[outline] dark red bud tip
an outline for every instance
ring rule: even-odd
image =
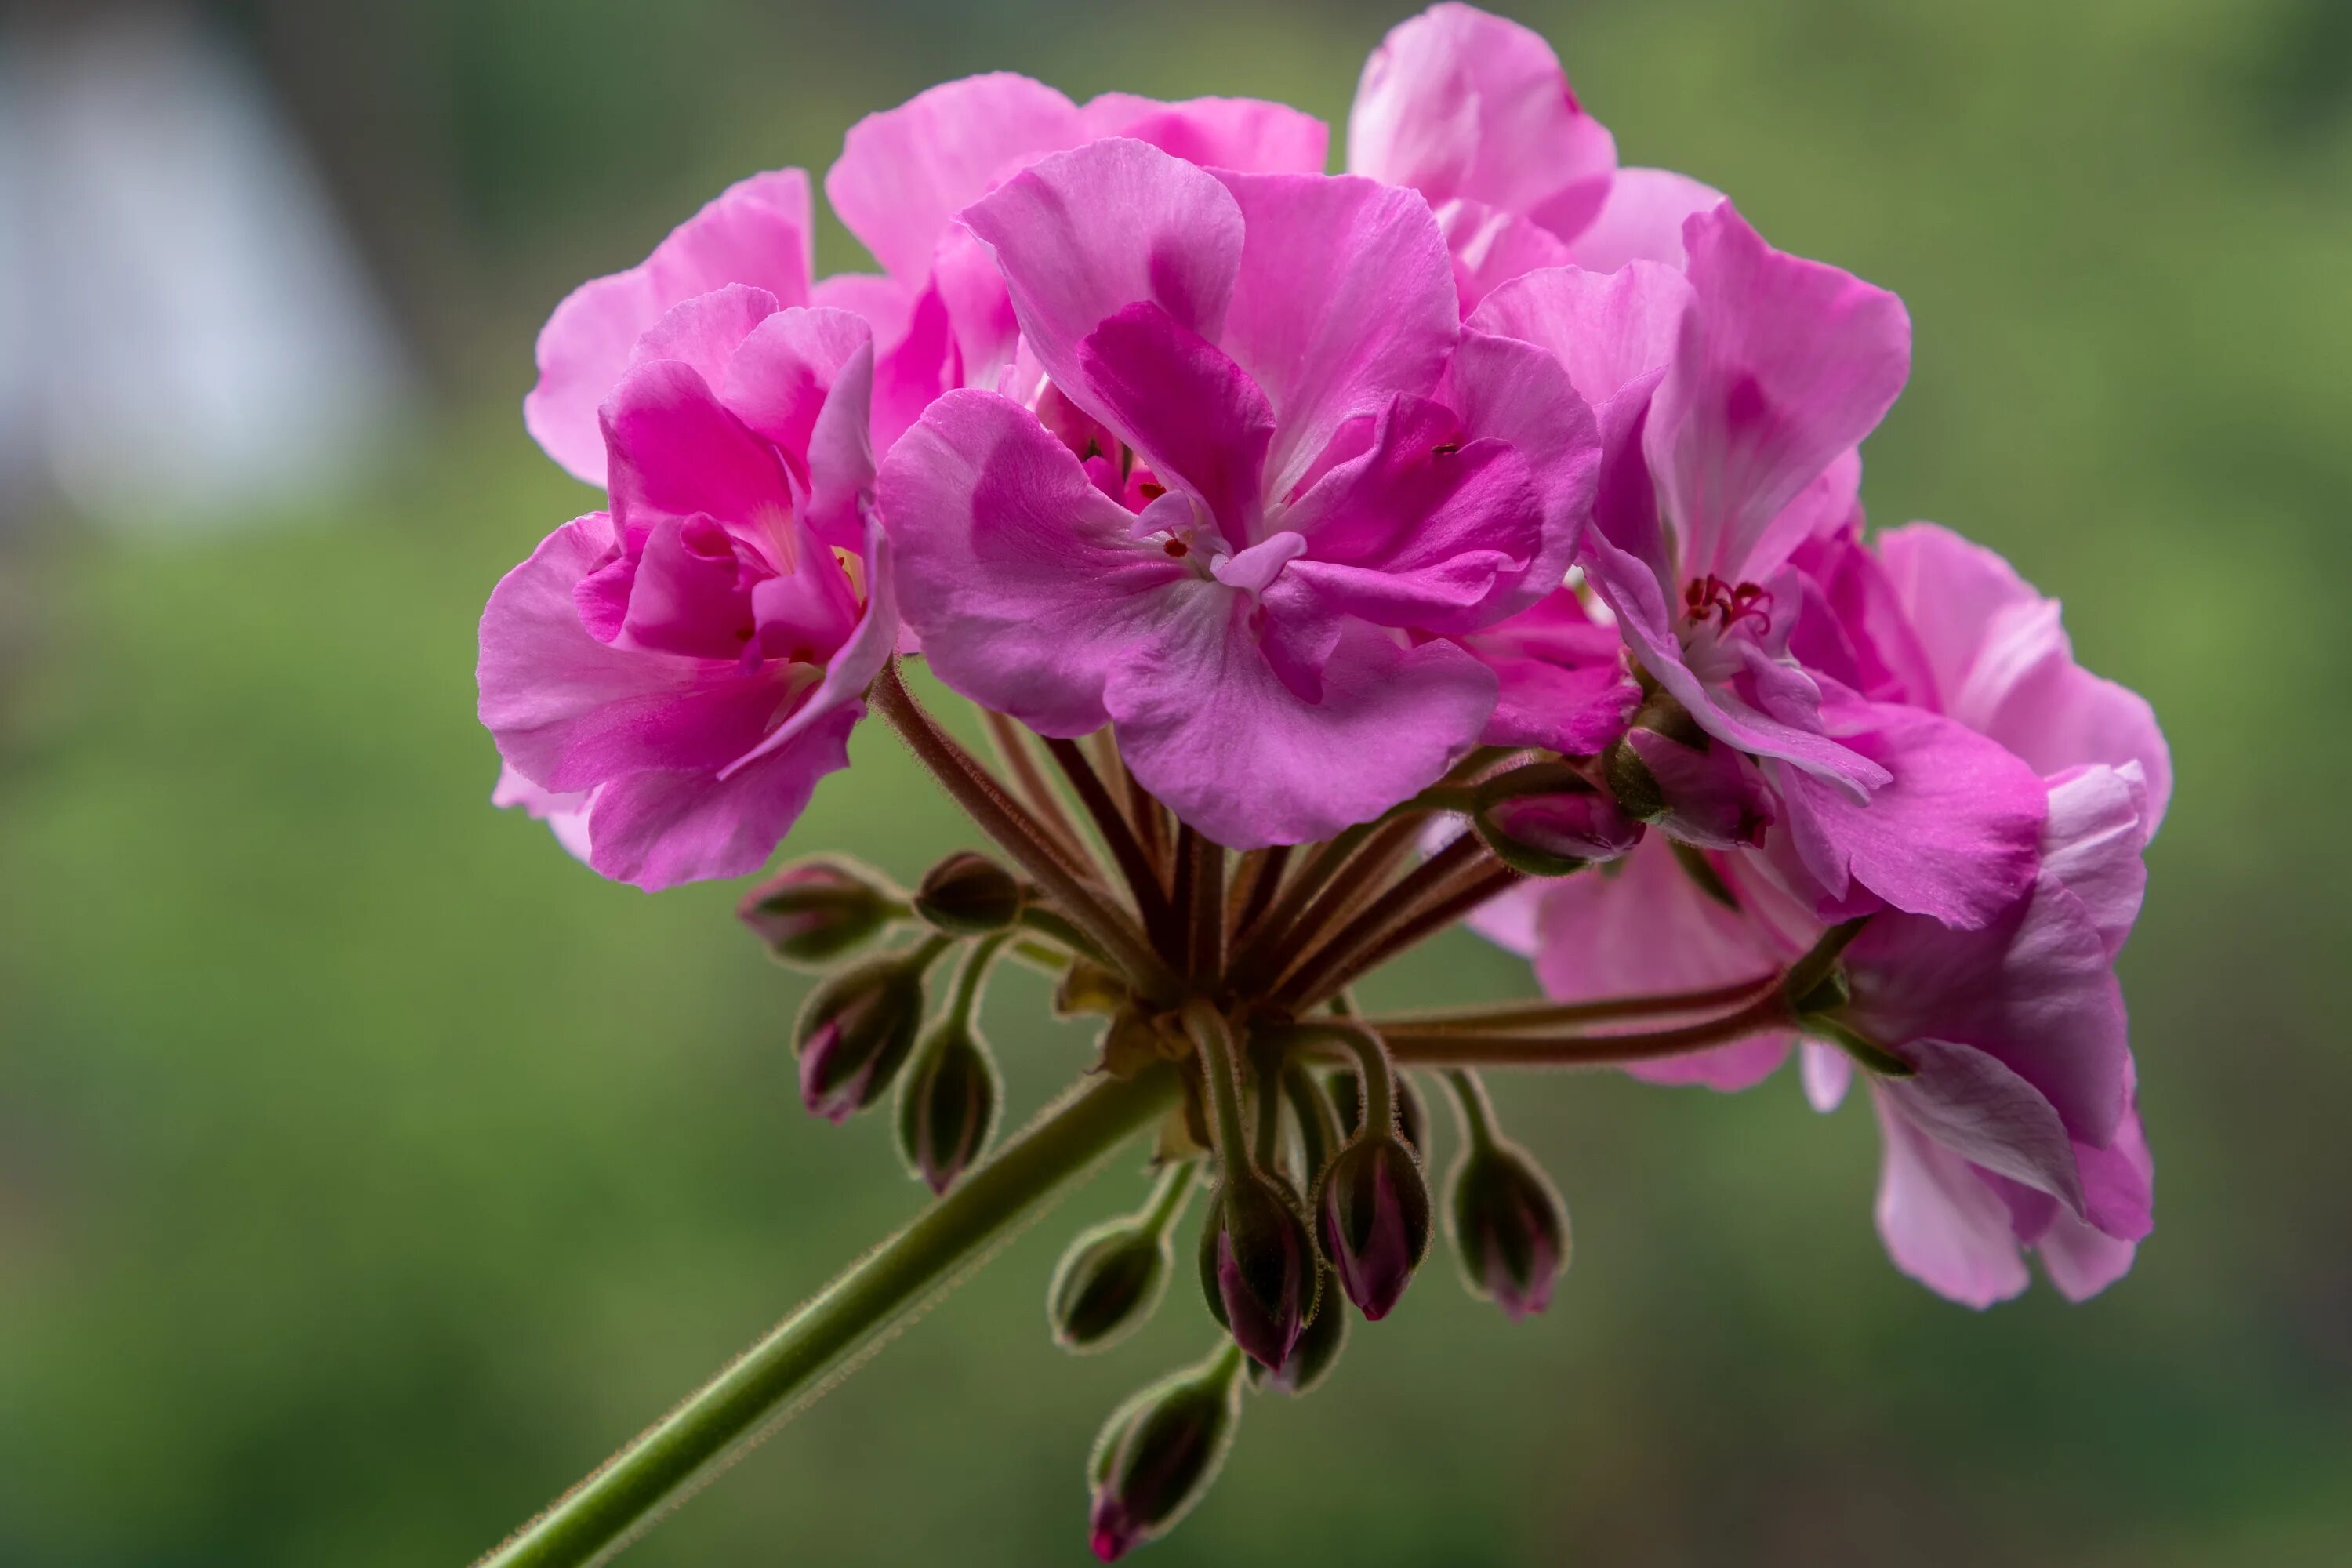
[[[1138,1543],[1139,1536],[1118,1500],[1107,1495],[1097,1500],[1090,1526],[1089,1545],[1095,1556],[1103,1563],[1117,1562]]]

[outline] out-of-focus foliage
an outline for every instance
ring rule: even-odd
[[[477,378],[436,437],[388,453],[386,482],[336,510],[197,544],[100,542],[61,528],[13,556],[0,816],[0,1563],[366,1564],[463,1562],[562,1488],[919,1203],[877,1116],[837,1131],[798,1110],[784,1037],[803,987],[732,924],[730,888],[646,897],[595,880],[521,816],[488,808],[495,755],[472,720],[472,625],[495,576],[589,499],[530,448],[513,412],[541,310],[578,277],[625,264],[725,181],[764,163],[826,164],[849,121],[948,75],[1014,66],[1072,89],[1278,94],[1339,120],[1384,13],[1246,6],[503,4],[435,7],[420,71],[469,245]],[[2352,1091],[2341,999],[2352,855],[2342,824],[2352,479],[2352,37],[2334,0],[1989,0],[1978,5],[1631,0],[1520,11],[1550,35],[1628,162],[1677,166],[1729,190],[1768,236],[1903,291],[1919,326],[1913,385],[1868,456],[1875,518],[1936,517],[2000,547],[2066,605],[2084,662],[2147,692],[2170,730],[2181,780],[2126,972],[2159,1175],[2157,1232],[2133,1277],[2086,1308],[2044,1291],[1978,1318],[1895,1276],[1869,1227],[1875,1140],[1859,1107],[1822,1121],[1785,1078],[1733,1099],[1584,1076],[1500,1084],[1503,1115],[1554,1171],[1577,1215],[1578,1260],[1548,1316],[1512,1328],[1433,1268],[1307,1401],[1255,1400],[1214,1498],[1152,1555],[1159,1563],[2341,1563],[2352,1544],[2352,1165],[2340,1131]],[[1132,1387],[1199,1352],[1207,1327],[1184,1291],[1116,1353],[1072,1362],[1049,1346],[1041,1298],[1063,1238],[1143,1190],[1123,1167],[1049,1218],[840,1391],[635,1551],[629,1563],[1081,1563],[1084,1457],[1097,1419]],[[797,840],[864,856],[907,879],[967,837],[871,725]],[[1001,986],[989,1013],[1018,1119],[1087,1059],[1026,977]],[[1382,982],[1390,998],[1499,994],[1527,984],[1507,959],[1461,936]]]

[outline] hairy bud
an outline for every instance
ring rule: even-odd
[[[1626,814],[1610,796],[1590,790],[1514,796],[1489,804],[1477,813],[1473,822],[1483,841],[1505,864],[1534,877],[1566,876],[1591,864],[1616,859],[1630,851],[1643,837],[1643,824]]]
[[[842,860],[810,860],[789,866],[746,894],[738,906],[738,918],[766,943],[776,958],[799,966],[822,968],[876,938],[903,910],[895,894],[877,875]]]
[[[1012,873],[987,857],[971,851],[959,851],[938,863],[925,875],[912,901],[916,913],[938,931],[959,936],[986,935],[1007,928],[1019,918],[1025,899],[1023,886]]]
[[[951,1018],[941,1023],[919,1046],[900,1089],[897,1107],[898,1144],[908,1167],[937,1194],[943,1194],[986,1146],[997,1122],[1001,1103],[1001,1079],[985,1043],[971,1025]]]
[[[1522,1150],[1499,1142],[1468,1149],[1454,1173],[1448,1204],[1451,1229],[1467,1288],[1474,1296],[1494,1300],[1514,1321],[1544,1310],[1569,1256],[1570,1236],[1566,1206],[1549,1179]]]
[[[1251,1359],[1244,1371],[1253,1387],[1296,1397],[1310,1393],[1328,1376],[1346,1343],[1349,1331],[1348,1314],[1328,1304],[1307,1322],[1289,1354],[1278,1368],[1269,1369]],[[1340,1286],[1328,1266],[1322,1269],[1318,1296],[1328,1304]]]
[[[802,1098],[811,1112],[838,1123],[879,1100],[911,1053],[920,1024],[924,1000],[922,972],[933,952],[919,949],[917,954],[870,961],[825,980],[810,996],[795,1026]]]
[[[1048,1311],[1055,1341],[1065,1349],[1083,1354],[1118,1342],[1149,1319],[1164,1294],[1172,1266],[1171,1249],[1165,1232],[1145,1220],[1129,1216],[1091,1228],[1076,1238],[1058,1264],[1048,1292]]]
[[[1412,1149],[1396,1133],[1374,1131],[1357,1137],[1334,1158],[1318,1183],[1317,1214],[1323,1252],[1343,1290],[1370,1321],[1380,1321],[1395,1306],[1429,1248],[1433,1232],[1432,1205],[1427,1184]]]
[[[1171,1529],[1206,1492],[1229,1451],[1236,1431],[1241,1406],[1239,1368],[1230,1351],[1222,1351],[1209,1362],[1143,1390],[1115,1411],[1098,1436],[1089,1467],[1093,1489],[1088,1543],[1098,1559],[1108,1563]]]
[[[1204,1292],[1212,1313],[1245,1352],[1271,1370],[1283,1366],[1317,1307],[1320,1276],[1313,1242],[1300,1203],[1285,1181],[1245,1169],[1222,1179],[1202,1232],[1200,1265]]]

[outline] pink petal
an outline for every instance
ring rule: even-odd
[[[1243,219],[1234,201],[1215,176],[1138,141],[1097,142],[1045,158],[961,213],[961,222],[996,254],[1026,343],[1054,383],[1087,411],[1116,426],[1108,411],[1090,403],[1078,346],[1108,319],[1139,301],[1158,305],[1180,328],[1217,342],[1243,249]]]
[[[1548,884],[1538,917],[1537,974],[1547,994],[1560,1002],[1709,988],[1771,975],[1782,957],[1765,931],[1746,916],[1712,898],[1683,868],[1667,841],[1654,834],[1605,871],[1589,871]],[[1770,1031],[1727,1046],[1633,1067],[1627,1070],[1647,1081],[1670,1084],[1700,1083],[1728,1091],[1748,1088],[1769,1075],[1785,1057],[1790,1038],[1786,1031]]]
[[[896,109],[868,115],[847,132],[842,154],[824,177],[825,191],[836,214],[892,276],[919,289],[930,269],[934,248],[955,216],[1013,173],[1047,153],[1075,145],[1087,137],[1079,111],[1064,94],[1029,79],[1010,73],[991,73],[934,86]]]
[[[760,323],[734,354],[722,385],[724,404],[748,428],[774,445],[796,468],[805,491],[801,518],[827,545],[856,551],[865,537],[859,499],[871,491],[875,462],[869,434],[869,413],[873,400],[873,338],[866,321],[845,310],[796,308],[782,311]]]
[[[637,339],[676,304],[730,284],[747,284],[764,289],[781,304],[801,304],[808,297],[813,231],[807,178],[799,169],[760,174],[731,186],[677,229],[638,267],[584,283],[559,305],[540,334],[536,352],[540,380],[524,401],[525,426],[547,453],[577,478],[598,486],[605,481],[605,452],[596,411],[627,366]]]
[[[629,368],[656,361],[673,360],[688,364],[714,388],[723,383],[729,364],[744,339],[761,322],[782,308],[773,293],[746,285],[731,284],[676,304],[644,332],[631,351]]]
[[[1541,500],[1542,534],[1524,571],[1486,608],[1497,616],[1524,610],[1558,588],[1576,558],[1592,511],[1603,458],[1601,432],[1558,361],[1541,347],[1479,331],[1465,331],[1448,368],[1441,396],[1459,415],[1465,435],[1504,440],[1522,460]]]
[[[1642,693],[1625,668],[1621,642],[1613,627],[1592,623],[1573,591],[1560,587],[1530,608],[1465,639],[1465,645],[1497,674],[1500,688],[1496,708],[1483,740],[1486,744],[1540,747],[1570,755],[1596,755],[1623,730]]]
[[[1321,120],[1280,103],[1250,99],[1204,98],[1171,103],[1111,91],[1094,98],[1081,110],[1086,139],[1125,137],[1146,142],[1171,154],[1202,166],[1255,173],[1321,174],[1327,163],[1328,130]]]
[[[1666,506],[1683,533],[1680,570],[1686,578],[1715,573],[1729,584],[1760,578],[1748,558],[1767,525],[1838,456],[1873,430],[1898,395],[1909,369],[1910,325],[1901,300],[1836,268],[1772,250],[1727,203],[1688,222],[1685,232],[1696,307],[1685,317],[1675,363],[1655,394],[1643,439]]]
[[[707,516],[689,519],[663,518],[644,542],[631,580],[623,632],[634,647],[723,661],[739,660],[757,632],[749,584],[728,531]]]
[[[1891,780],[1860,804],[1797,768],[1767,767],[1784,807],[1784,824],[1802,861],[1833,903],[1845,901],[1853,882],[1898,909],[1963,928],[1982,927],[2012,905],[2034,882],[2047,807],[2047,794],[2035,773],[2004,749],[1957,723],[1919,709],[1850,702],[1832,710],[1829,728],[1841,742],[1885,768]]]
[[[1452,257],[1460,309],[1466,314],[1495,289],[1528,272],[1569,264],[1570,249],[1549,231],[1522,215],[1459,197],[1438,205],[1433,211]]]
[[[1426,395],[1434,387],[1459,333],[1459,315],[1444,243],[1426,205],[1412,193],[1355,178],[1222,174],[1246,226],[1223,332],[1202,328],[1248,372],[1274,405],[1278,428],[1268,459],[1269,494],[1287,495],[1349,419],[1377,413],[1398,394]]]
[[[495,807],[521,806],[531,818],[546,822],[562,847],[583,863],[590,859],[591,850],[588,824],[588,809],[593,792],[557,794],[542,790],[509,764],[503,763],[490,801]]]
[[[2147,878],[2142,848],[2148,834],[2148,792],[2137,777],[2136,764],[2122,770],[2095,765],[2072,771],[2051,783],[2048,798],[2049,819],[2042,838],[2043,868],[2077,897],[2097,928],[2111,962],[2126,942],[2140,910]]]
[[[1181,613],[1167,616],[1110,671],[1104,700],[1118,728],[1122,750],[1138,778],[1183,820],[1218,843],[1238,849],[1318,839],[1374,817],[1433,783],[1475,743],[1494,702],[1494,678],[1476,661],[1449,642],[1406,650],[1360,622],[1342,622],[1334,649],[1322,667],[1320,701],[1303,701],[1276,675],[1249,627],[1249,599],[1218,584],[1183,593]]]
[[[1814,1110],[1825,1114],[1838,1108],[1850,1087],[1853,1074],[1853,1058],[1835,1047],[1807,1040],[1800,1047],[1800,1077],[1806,1098]]]
[[[1459,196],[1525,215],[1562,239],[1570,239],[1590,224],[1606,197],[1616,158],[1613,141],[1605,128],[1580,109],[1551,49],[1539,36],[1518,25],[1460,4],[1440,5],[1394,27],[1366,62],[1349,121],[1349,167],[1355,172],[1421,191],[1433,205]]]
[[[1256,536],[1265,452],[1274,433],[1274,416],[1265,395],[1242,369],[1215,345],[1176,321],[1157,305],[1143,301],[1112,314],[1079,344],[1078,360],[1087,391],[1107,422],[1142,455],[1161,482],[1181,487],[1201,500],[1228,542],[1241,549]]]
[[[2008,1206],[1960,1156],[1943,1147],[1876,1095],[1883,1141],[1883,1165],[1875,1208],[1877,1228],[1893,1261],[1902,1271],[1950,1300],[1979,1310],[2022,1293],[2030,1279],[2013,1237]]]
[[[2097,928],[2079,900],[2053,878],[2044,877],[2012,910],[1980,931],[1958,931],[1921,916],[1877,914],[1847,951],[1846,967],[1854,996],[1846,1015],[1872,1039],[1898,1051],[1910,1040],[1930,1038],[1973,1047],[1995,1058],[2049,1100],[2073,1139],[2097,1148],[2110,1143],[2125,1110],[2131,1068],[2124,1005]]]
[[[1898,599],[1907,610],[1948,714],[2000,742],[2047,775],[2089,763],[2140,764],[2149,792],[2149,837],[2160,823],[2172,787],[2168,748],[2146,700],[2077,666],[2060,622],[2058,603],[2040,595],[1999,555],[1932,524],[1913,524],[1881,536],[1878,546]]]
[[[749,537],[761,537],[772,523],[792,516],[786,476],[772,447],[752,434],[723,405],[702,377],[683,362],[659,361],[638,366],[625,376],[601,412],[613,468],[610,480],[613,516],[625,531],[638,535],[663,519],[707,514]]]
[[[935,670],[950,686],[1051,736],[1086,735],[1110,721],[1102,702],[1104,683],[1140,639],[1175,609],[1165,596],[1172,591],[1228,593],[1197,578],[1188,566],[1131,538],[1132,517],[1093,487],[1078,459],[1024,408],[994,395],[964,389],[941,397],[887,454],[878,482],[879,504],[898,561],[898,587],[906,620],[919,633]]]
[[[1664,170],[1636,167],[1617,170],[1599,215],[1570,244],[1569,259],[1573,265],[1597,272],[1612,272],[1634,261],[1657,262],[1681,270],[1687,263],[1683,230],[1687,218],[1711,210],[1725,200],[1718,191],[1689,177]]]
[[[1916,1069],[1914,1078],[1885,1080],[1878,1088],[1885,1102],[1945,1148],[1974,1164],[2063,1200],[2077,1215],[2084,1209],[2083,1184],[2072,1142],[2053,1106],[2021,1077],[1987,1053],[1942,1040],[1918,1039],[1906,1043],[1899,1053]]]

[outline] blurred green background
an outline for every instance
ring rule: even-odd
[[[110,531],[27,506],[6,531],[0,766],[0,1564],[457,1564],[488,1547],[918,1205],[882,1121],[831,1129],[798,1110],[784,1033],[802,988],[733,926],[727,886],[648,897],[594,879],[530,822],[486,805],[497,759],[473,719],[473,624],[490,584],[551,526],[593,503],[529,444],[515,413],[539,320],[572,281],[630,263],[708,195],[755,167],[828,164],[851,121],[949,76],[1010,67],[1071,90],[1277,95],[1341,122],[1363,55],[1397,15],[1336,5],[1004,4],[445,1],[227,6],[215,13],[278,86],[394,304],[431,395],[351,491],[227,531]],[[1214,1497],[1149,1560],[1161,1563],[2336,1564],[2352,1560],[2352,1058],[2344,1048],[2347,501],[2352,480],[2352,10],[2336,0],[1600,0],[1513,9],[1549,36],[1628,162],[1683,168],[1730,192],[1769,237],[1901,290],[1918,322],[1914,381],[1868,456],[1874,516],[1937,518],[2000,548],[2066,607],[2084,662],[2149,694],[2172,737],[2180,783],[2126,973],[2159,1177],[2158,1228],[2128,1280],[2079,1309],[2043,1289],[1979,1317],[1896,1275],[1870,1226],[1876,1134],[1859,1107],[1817,1119],[1786,1075],[1736,1099],[1583,1075],[1498,1085],[1507,1123],[1547,1160],[1577,1216],[1577,1259],[1549,1314],[1517,1327],[1463,1296],[1443,1259],[1308,1401],[1255,1401]],[[1144,1188],[1125,1161],[628,1556],[629,1563],[1083,1563],[1083,1454],[1103,1413],[1208,1336],[1183,1284],[1139,1342],[1084,1362],[1049,1347],[1040,1301],[1063,1239]],[[850,850],[907,879],[968,837],[873,726],[793,845]],[[1088,1058],[1027,977],[998,987],[988,1022],[1023,1116]],[[1383,980],[1391,1001],[1527,990],[1525,969],[1458,935]],[[864,264],[828,226],[824,269]]]

